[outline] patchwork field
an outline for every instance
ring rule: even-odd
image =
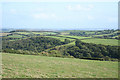
[[[118,78],[118,62],[104,61],[85,60],[81,59],[67,58],[60,58],[52,57],[40,56],[28,55],[12,54],[4,53],[2,54],[3,72],[2,77],[5,78],[69,78],[67,77],[76,78]]]

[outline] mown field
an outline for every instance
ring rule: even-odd
[[[3,53],[2,55],[2,59],[3,67],[2,65],[3,72],[2,77],[5,78],[118,78],[118,62],[104,61],[85,60],[81,59],[69,58],[63,58],[49,57],[43,56],[25,55],[15,54]]]

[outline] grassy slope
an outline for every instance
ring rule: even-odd
[[[73,39],[67,38],[55,36],[44,36],[46,37],[55,38],[60,40],[63,41],[66,39],[69,39],[71,41],[75,40]]]
[[[65,78],[69,77],[84,78],[117,78],[118,76],[118,62],[102,61],[84,60],[80,59],[64,58],[49,57],[41,56],[28,55],[12,54],[3,53],[2,59],[3,63],[3,78],[26,78],[24,77],[33,78],[38,78],[42,77],[47,78],[59,78],[57,77]]]
[[[7,36],[8,34],[12,34],[10,33],[0,33],[0,36]]]
[[[100,44],[107,45],[118,46],[118,40],[114,39],[100,39],[94,38],[92,39],[86,39],[82,40],[83,42],[90,43]]]
[[[27,35],[31,33],[29,32],[15,32],[15,33]]]
[[[104,36],[113,35],[119,32],[117,31],[114,32],[109,34],[106,34],[98,35],[94,35],[95,37],[98,36],[98,37],[101,36],[99,37]]]
[[[25,36],[19,35],[11,35],[7,37],[14,38],[21,38]]]
[[[87,37],[79,36],[75,36],[63,35],[59,35],[62,37],[74,38],[79,39],[87,39],[92,37]]]
[[[46,35],[49,34],[57,34],[54,32],[31,32],[34,34]]]
[[[118,46],[118,41],[120,40],[112,39],[105,39],[93,38],[89,37],[75,36],[69,36],[61,35],[62,37],[66,37],[79,39],[83,41],[83,42],[90,43],[101,44],[105,45]]]

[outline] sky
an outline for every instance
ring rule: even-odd
[[[2,3],[1,11],[0,13],[2,13],[2,26],[1,24],[2,28],[25,29],[50,29],[59,30],[68,29],[68,30],[72,29],[76,30],[81,29],[85,30],[104,29],[117,29],[118,27],[118,2],[94,2],[96,1],[90,2],[72,2],[53,2],[14,2],[7,2],[7,1]]]

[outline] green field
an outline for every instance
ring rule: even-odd
[[[120,32],[116,31],[115,32],[108,34],[96,35],[94,36],[103,36],[112,35]]]
[[[34,34],[46,35],[51,34],[57,34],[54,32],[31,32]]]
[[[27,55],[13,54],[3,53],[2,55],[2,59],[3,67],[2,65],[3,72],[2,77],[5,78],[118,78],[118,62],[104,61],[85,60],[80,59],[68,58],[61,58],[51,57],[41,56]]]
[[[66,39],[69,39],[71,41],[75,39],[66,38],[64,37],[52,36],[44,36],[46,37],[55,38],[60,40],[63,41]]]
[[[59,35],[62,37],[69,38],[82,39],[87,39],[92,37],[87,37],[79,36],[75,36],[63,35]]]
[[[10,35],[7,37],[14,38],[21,38],[25,36],[20,35]]]
[[[30,31],[32,32],[16,32],[14,33],[26,35],[35,34],[45,35],[52,34],[58,34],[54,32],[34,32]]]
[[[107,45],[118,46],[118,40],[114,39],[100,39],[95,38],[91,39],[85,39],[81,41],[88,43],[100,44]]]
[[[0,36],[6,36],[12,33],[0,33]]]
[[[15,33],[27,35],[31,33],[29,32],[15,32]]]

